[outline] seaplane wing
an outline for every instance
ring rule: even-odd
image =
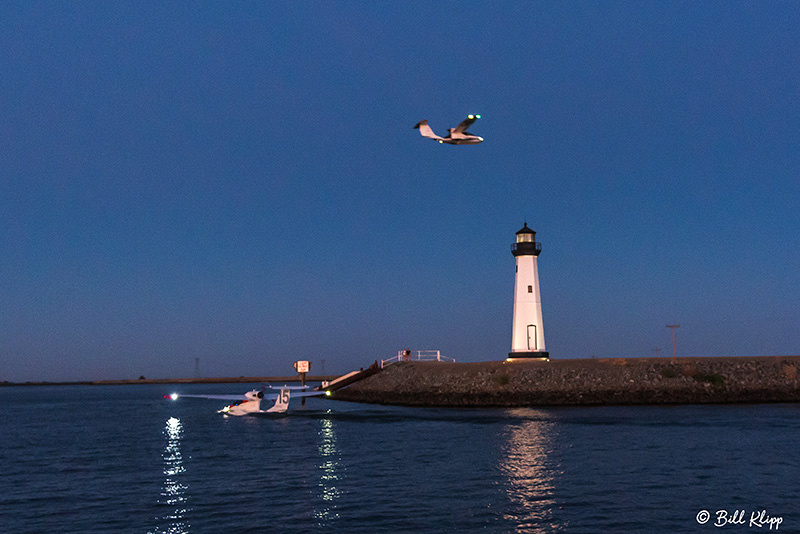
[[[469,115],[468,118],[463,121],[454,129],[453,128],[453,133],[464,133],[470,135],[466,131],[469,126],[473,124],[476,120],[480,118],[480,115]]]
[[[290,395],[294,398],[295,397],[300,398],[304,397],[323,396],[329,393],[325,391],[303,391],[301,392],[294,392]]]
[[[219,400],[247,400],[247,396],[243,394],[237,395],[206,395],[184,394],[173,394],[167,397],[174,398],[176,401],[178,397],[183,398],[201,398]]]
[[[164,397],[176,400],[181,397],[214,399],[215,400],[230,400],[237,401],[220,409],[218,413],[235,416],[268,413],[287,413],[290,397],[308,397],[326,395],[325,391],[296,391],[309,389],[309,386],[287,386],[281,387],[267,386],[271,389],[278,390],[273,393],[264,393],[264,389],[250,391],[244,394],[236,395],[218,395],[212,394],[206,395],[188,394],[184,395],[175,393]],[[275,405],[266,410],[261,410],[260,406],[261,400],[275,400]],[[295,393],[291,393],[294,389]]]
[[[467,132],[466,129],[478,119],[480,118],[480,115],[470,115],[455,128],[450,128],[448,133],[445,137],[441,137],[435,134],[428,124],[428,120],[422,120],[413,127],[420,130],[420,134],[424,137],[432,139],[442,143],[458,145],[465,144],[479,144],[485,140],[481,137]]]

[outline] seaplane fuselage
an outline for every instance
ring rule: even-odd
[[[478,144],[484,141],[482,137],[473,135],[461,136],[453,136],[452,130],[450,136],[445,137],[439,140],[440,143],[444,143],[456,145],[461,145]]]

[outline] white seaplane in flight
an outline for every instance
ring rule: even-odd
[[[164,397],[174,400],[182,397],[224,400],[231,400],[238,401],[223,408],[217,412],[225,415],[238,416],[258,414],[280,414],[287,413],[290,397],[306,397],[327,395],[331,393],[324,391],[309,391],[310,386],[266,386],[258,390],[252,390],[242,395],[201,395],[173,393]],[[267,410],[261,410],[260,406],[261,400],[275,400],[275,404]],[[265,389],[278,390],[274,393],[265,393]]]
[[[427,120],[422,120],[413,127],[420,130],[420,134],[424,137],[436,140],[440,143],[444,143],[456,145],[469,144],[479,144],[485,140],[481,137],[473,134],[466,131],[467,128],[480,118],[480,115],[469,115],[468,118],[461,122],[457,127],[448,129],[449,133],[444,137],[437,136],[430,127]]]

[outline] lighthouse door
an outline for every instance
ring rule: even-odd
[[[536,325],[528,325],[527,329],[528,335],[528,350],[538,350],[537,342],[536,329]]]

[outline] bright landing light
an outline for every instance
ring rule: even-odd
[[[171,398],[173,401],[178,399],[179,395],[177,393],[173,393],[168,397]]]

